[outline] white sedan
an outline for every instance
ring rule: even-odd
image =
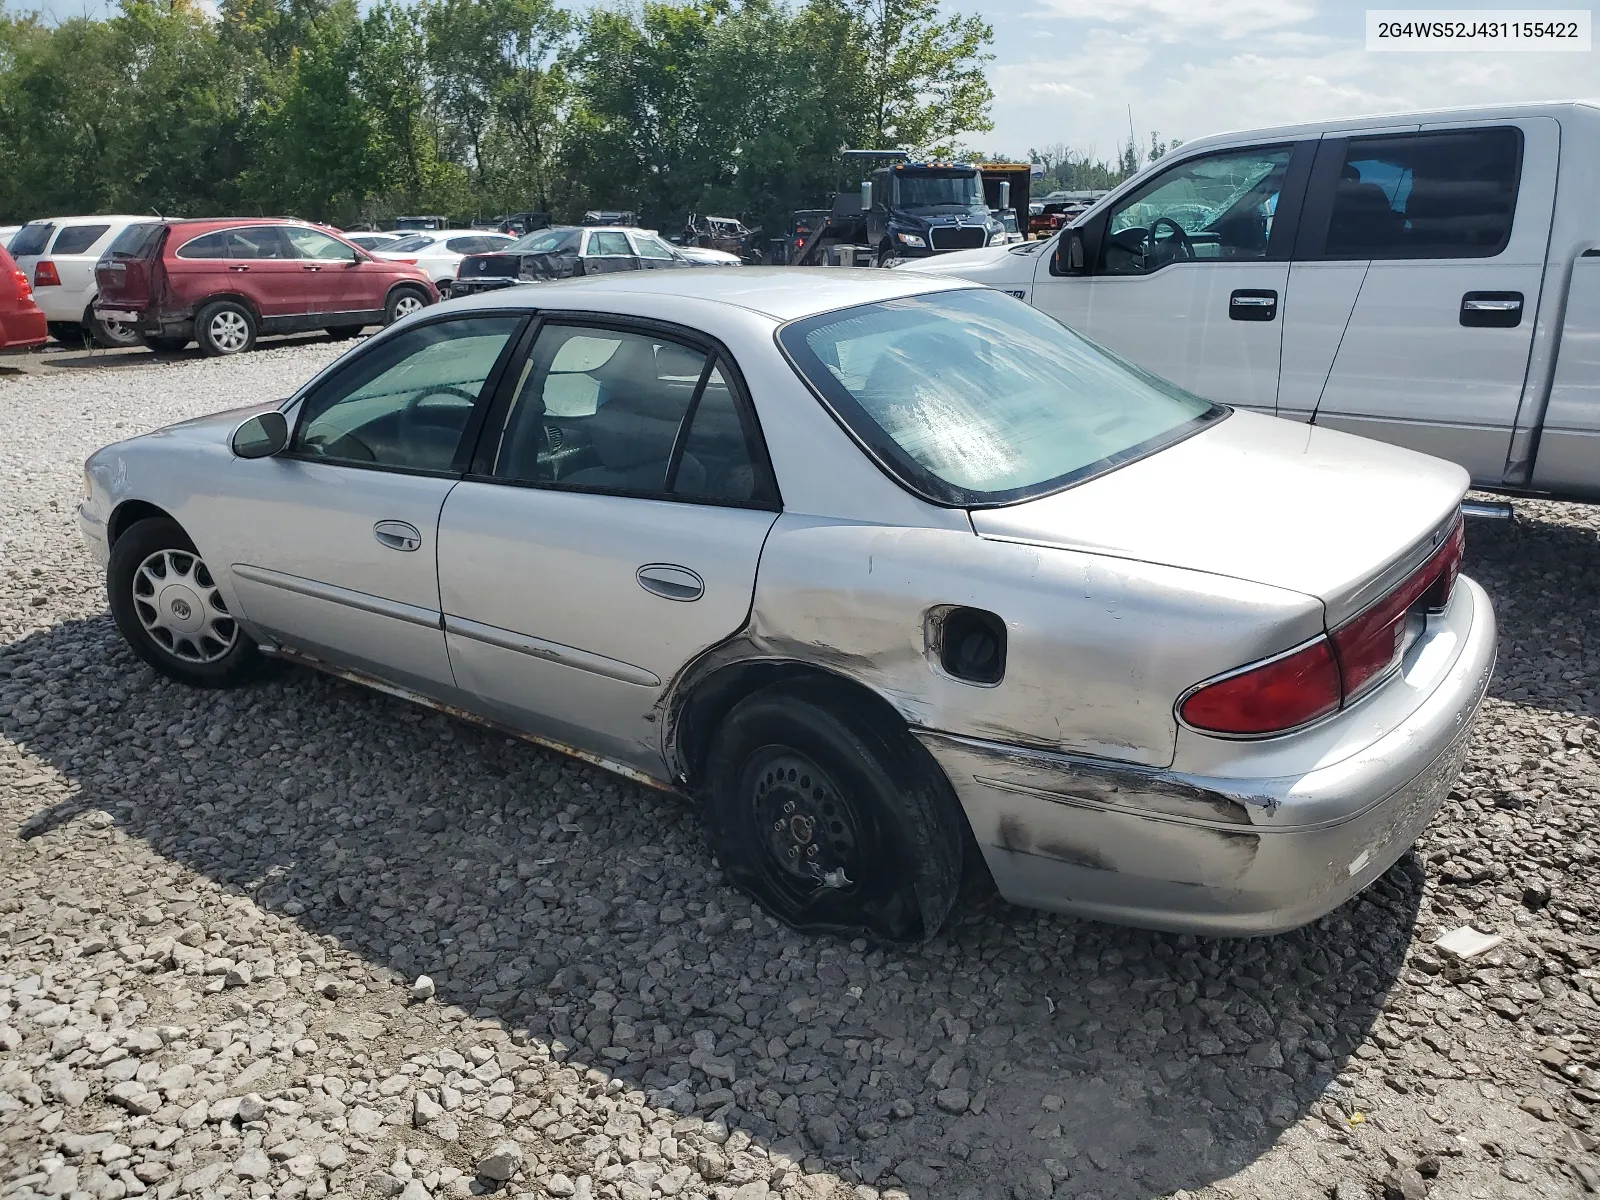
[[[1212,404],[1126,366],[1042,313],[998,292],[912,272],[751,270],[634,272],[498,291],[420,311],[356,347],[280,404],[222,413],[112,445],[89,458],[80,526],[106,571],[111,611],[129,645],[164,675],[202,687],[240,685],[270,657],[307,664],[501,729],[696,801],[720,866],[771,913],[800,927],[914,940],[941,927],[969,861],[1014,902],[1162,928],[1231,935],[1286,930],[1327,912],[1379,877],[1415,840],[1453,786],[1495,658],[1495,620],[1483,589],[1459,574],[1464,471],[1419,453]]]
[[[447,229],[411,233],[372,251],[374,257],[414,263],[428,272],[443,298],[449,298],[462,258],[467,255],[493,252],[511,244],[516,239],[499,233],[468,229]]]

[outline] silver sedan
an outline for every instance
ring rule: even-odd
[[[966,869],[984,870],[1013,902],[1140,925],[1217,934],[1269,933],[1311,921],[1370,884],[1416,840],[1455,780],[1494,663],[1495,623],[1485,592],[1460,574],[1463,471],[1397,447],[1208,404],[1116,359],[1025,304],[993,291],[912,273],[758,270],[635,274],[502,292],[427,309],[355,348],[279,405],[222,413],[114,444],[88,460],[81,529],[107,568],[110,607],[126,641],[161,673],[200,687],[241,685],[273,658],[303,663],[503,729],[699,802],[711,847],[729,878],[790,924],[910,941],[940,929]]]

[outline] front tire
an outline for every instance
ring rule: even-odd
[[[258,329],[254,314],[246,306],[234,301],[216,301],[204,307],[197,316],[195,323],[196,340],[205,355],[217,357],[232,356],[249,351],[255,345]]]
[[[237,624],[216,587],[214,577],[179,524],[169,518],[151,518],[137,522],[115,541],[106,571],[109,605],[120,634],[135,652],[161,674],[190,686],[217,688],[238,686],[259,674],[264,660],[254,642]]]
[[[390,295],[386,304],[385,325],[390,325],[428,306],[429,298],[420,288],[404,286],[395,289]]]
[[[877,266],[881,269],[893,268],[905,260],[904,258],[893,245],[885,244],[879,251],[877,258]]]
[[[769,686],[737,704],[714,737],[706,769],[705,817],[708,839],[729,879],[779,919],[798,929],[869,935],[899,943],[919,942],[936,934],[956,900],[961,881],[964,835],[960,806],[942,772],[907,730],[869,708],[843,687],[819,684]]]

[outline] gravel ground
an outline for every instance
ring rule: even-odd
[[[1468,569],[1494,593],[1504,631],[1499,672],[1464,776],[1419,848],[1362,897],[1307,929],[1271,939],[1213,941],[1135,931],[1013,909],[980,892],[967,897],[944,935],[914,952],[789,934],[724,885],[684,805],[581,765],[336,680],[296,671],[241,693],[192,692],[154,677],[117,640],[74,520],[81,459],[102,443],[220,406],[283,395],[340,348],[315,340],[226,361],[123,356],[63,359],[0,383],[0,1196],[436,1196],[800,1198],[997,1197],[1566,1197],[1600,1189],[1600,964],[1596,755],[1600,753],[1600,509],[1519,502],[1516,522],[1471,526]],[[1505,938],[1494,951],[1460,962],[1432,945],[1439,933],[1468,923]]]

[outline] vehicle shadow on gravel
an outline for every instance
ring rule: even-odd
[[[33,816],[19,833],[48,853],[96,809],[165,858],[358,955],[363,964],[328,989],[371,988],[358,1002],[325,1000],[313,966],[290,985],[318,1007],[306,1018],[320,1044],[371,1036],[373,1056],[440,1040],[440,1005],[459,1005],[457,1036],[477,1019],[642,1088],[657,1107],[722,1120],[809,1167],[921,1196],[1162,1196],[1227,1176],[1261,1154],[1312,1105],[1336,1123],[1355,1101],[1334,1077],[1365,1036],[1401,966],[1419,903],[1422,867],[1409,856],[1364,895],[1312,926],[1279,938],[1208,940],[1125,929],[1008,907],[990,894],[967,896],[942,936],[917,949],[889,949],[784,931],[723,883],[687,804],[547,752],[334,679],[296,670],[242,692],[194,692],[157,678],[122,646],[107,618],[68,622],[0,648],[0,675],[29,690],[0,720],[0,734],[65,775],[77,794]],[[582,1140],[553,1125],[530,1144],[546,1171],[592,1172]],[[437,999],[407,1006],[405,984],[424,971],[436,981]],[[463,1146],[505,1133],[482,1115],[462,1122]],[[206,980],[194,966],[173,980],[199,990]]]
[[[1548,710],[1576,711],[1577,715],[1600,716],[1600,597],[1592,583],[1600,574],[1600,538],[1594,528],[1544,519],[1521,504],[1513,521],[1469,521],[1465,570],[1490,592],[1499,626],[1500,658],[1490,692],[1492,697]]]

